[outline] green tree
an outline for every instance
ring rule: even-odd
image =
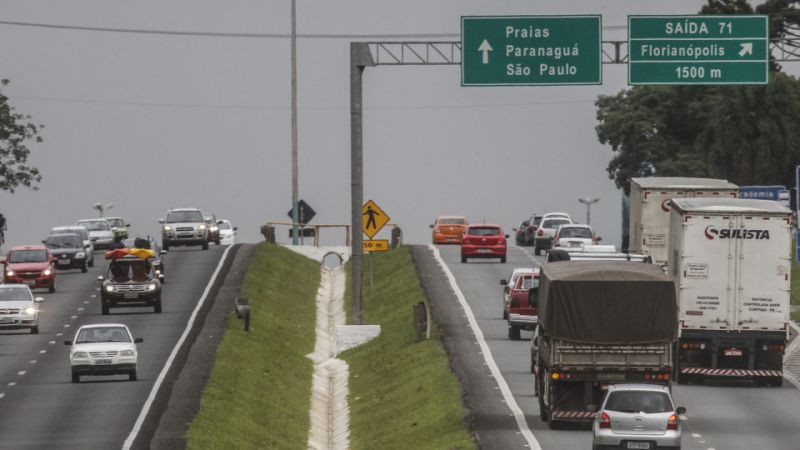
[[[36,183],[41,182],[41,175],[38,169],[27,164],[30,153],[28,143],[32,141],[37,143],[42,142],[39,132],[44,126],[32,123],[29,115],[20,114],[9,103],[9,99],[0,90],[0,189],[13,193],[18,187],[23,186],[37,190]],[[0,81],[0,86],[6,86],[9,82],[6,78]]]

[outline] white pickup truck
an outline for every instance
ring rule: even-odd
[[[765,200],[693,198],[672,200],[669,269],[679,288],[679,338],[676,349],[675,375],[680,383],[701,382],[707,377],[741,377],[754,380],[758,384],[781,385],[784,351],[788,333],[792,234],[791,211],[778,202]]]

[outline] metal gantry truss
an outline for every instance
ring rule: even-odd
[[[408,42],[369,42],[363,43],[367,47],[375,65],[461,65],[461,42],[449,41],[434,42],[430,41],[410,41]],[[800,38],[779,38],[771,40],[770,51],[775,61],[787,62],[800,61]],[[602,64],[628,64],[628,42],[623,40],[602,41]]]

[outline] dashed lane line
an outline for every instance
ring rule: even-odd
[[[518,405],[508,385],[499,369],[483,336],[482,330],[478,326],[476,319],[463,293],[460,289],[453,274],[446,263],[443,259],[437,247],[433,245],[429,245],[434,257],[444,272],[455,295],[464,312],[467,314],[468,323],[482,350],[485,363],[489,368],[495,380],[500,388],[504,401],[513,414],[518,427],[528,446],[534,450],[541,450],[541,446],[526,422],[524,413]]]

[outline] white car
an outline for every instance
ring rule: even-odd
[[[222,245],[231,245],[235,243],[238,228],[233,226],[229,220],[219,220],[219,229],[220,241]]]
[[[130,381],[135,381],[137,377],[137,343],[143,342],[143,338],[133,338],[127,326],[123,324],[109,323],[82,325],[77,331],[73,340],[65,340],[64,344],[71,347],[69,356],[71,365],[72,383],[79,383],[81,375],[113,375],[124,374],[128,375]]]
[[[81,237],[84,246],[89,267],[94,267],[94,246],[87,228],[82,225],[74,225],[70,226],[61,226],[53,227],[50,232],[50,235],[59,234],[67,234],[72,233],[77,234]]]
[[[549,218],[564,218],[569,219],[570,223],[572,222],[572,218],[571,217],[568,213],[560,212],[549,212],[551,213],[547,213],[542,216],[542,220]]]
[[[99,219],[86,219],[77,221],[76,225],[85,226],[89,232],[90,238],[94,244],[95,248],[108,248],[114,241],[114,233],[110,224],[107,220],[101,218]]]
[[[595,237],[594,231],[592,230],[591,226],[582,224],[565,224],[558,228],[554,237],[552,248],[578,248],[596,244],[599,239]]]
[[[548,250],[552,247],[552,243],[557,229],[563,225],[572,224],[571,218],[567,215],[563,213],[552,213],[544,215],[536,232],[534,243],[534,253],[539,256],[543,250]]]
[[[507,307],[510,301],[512,288],[516,285],[517,278],[523,274],[529,274],[534,272],[534,268],[530,267],[525,267],[521,268],[514,268],[511,273],[508,279],[501,279],[500,284],[503,288],[503,299],[502,303],[503,311],[503,320],[508,319],[507,314]]]
[[[34,297],[27,285],[21,284],[0,284],[0,330],[13,329],[30,329],[31,334],[39,334],[38,311],[38,304],[45,300],[41,297]]]

